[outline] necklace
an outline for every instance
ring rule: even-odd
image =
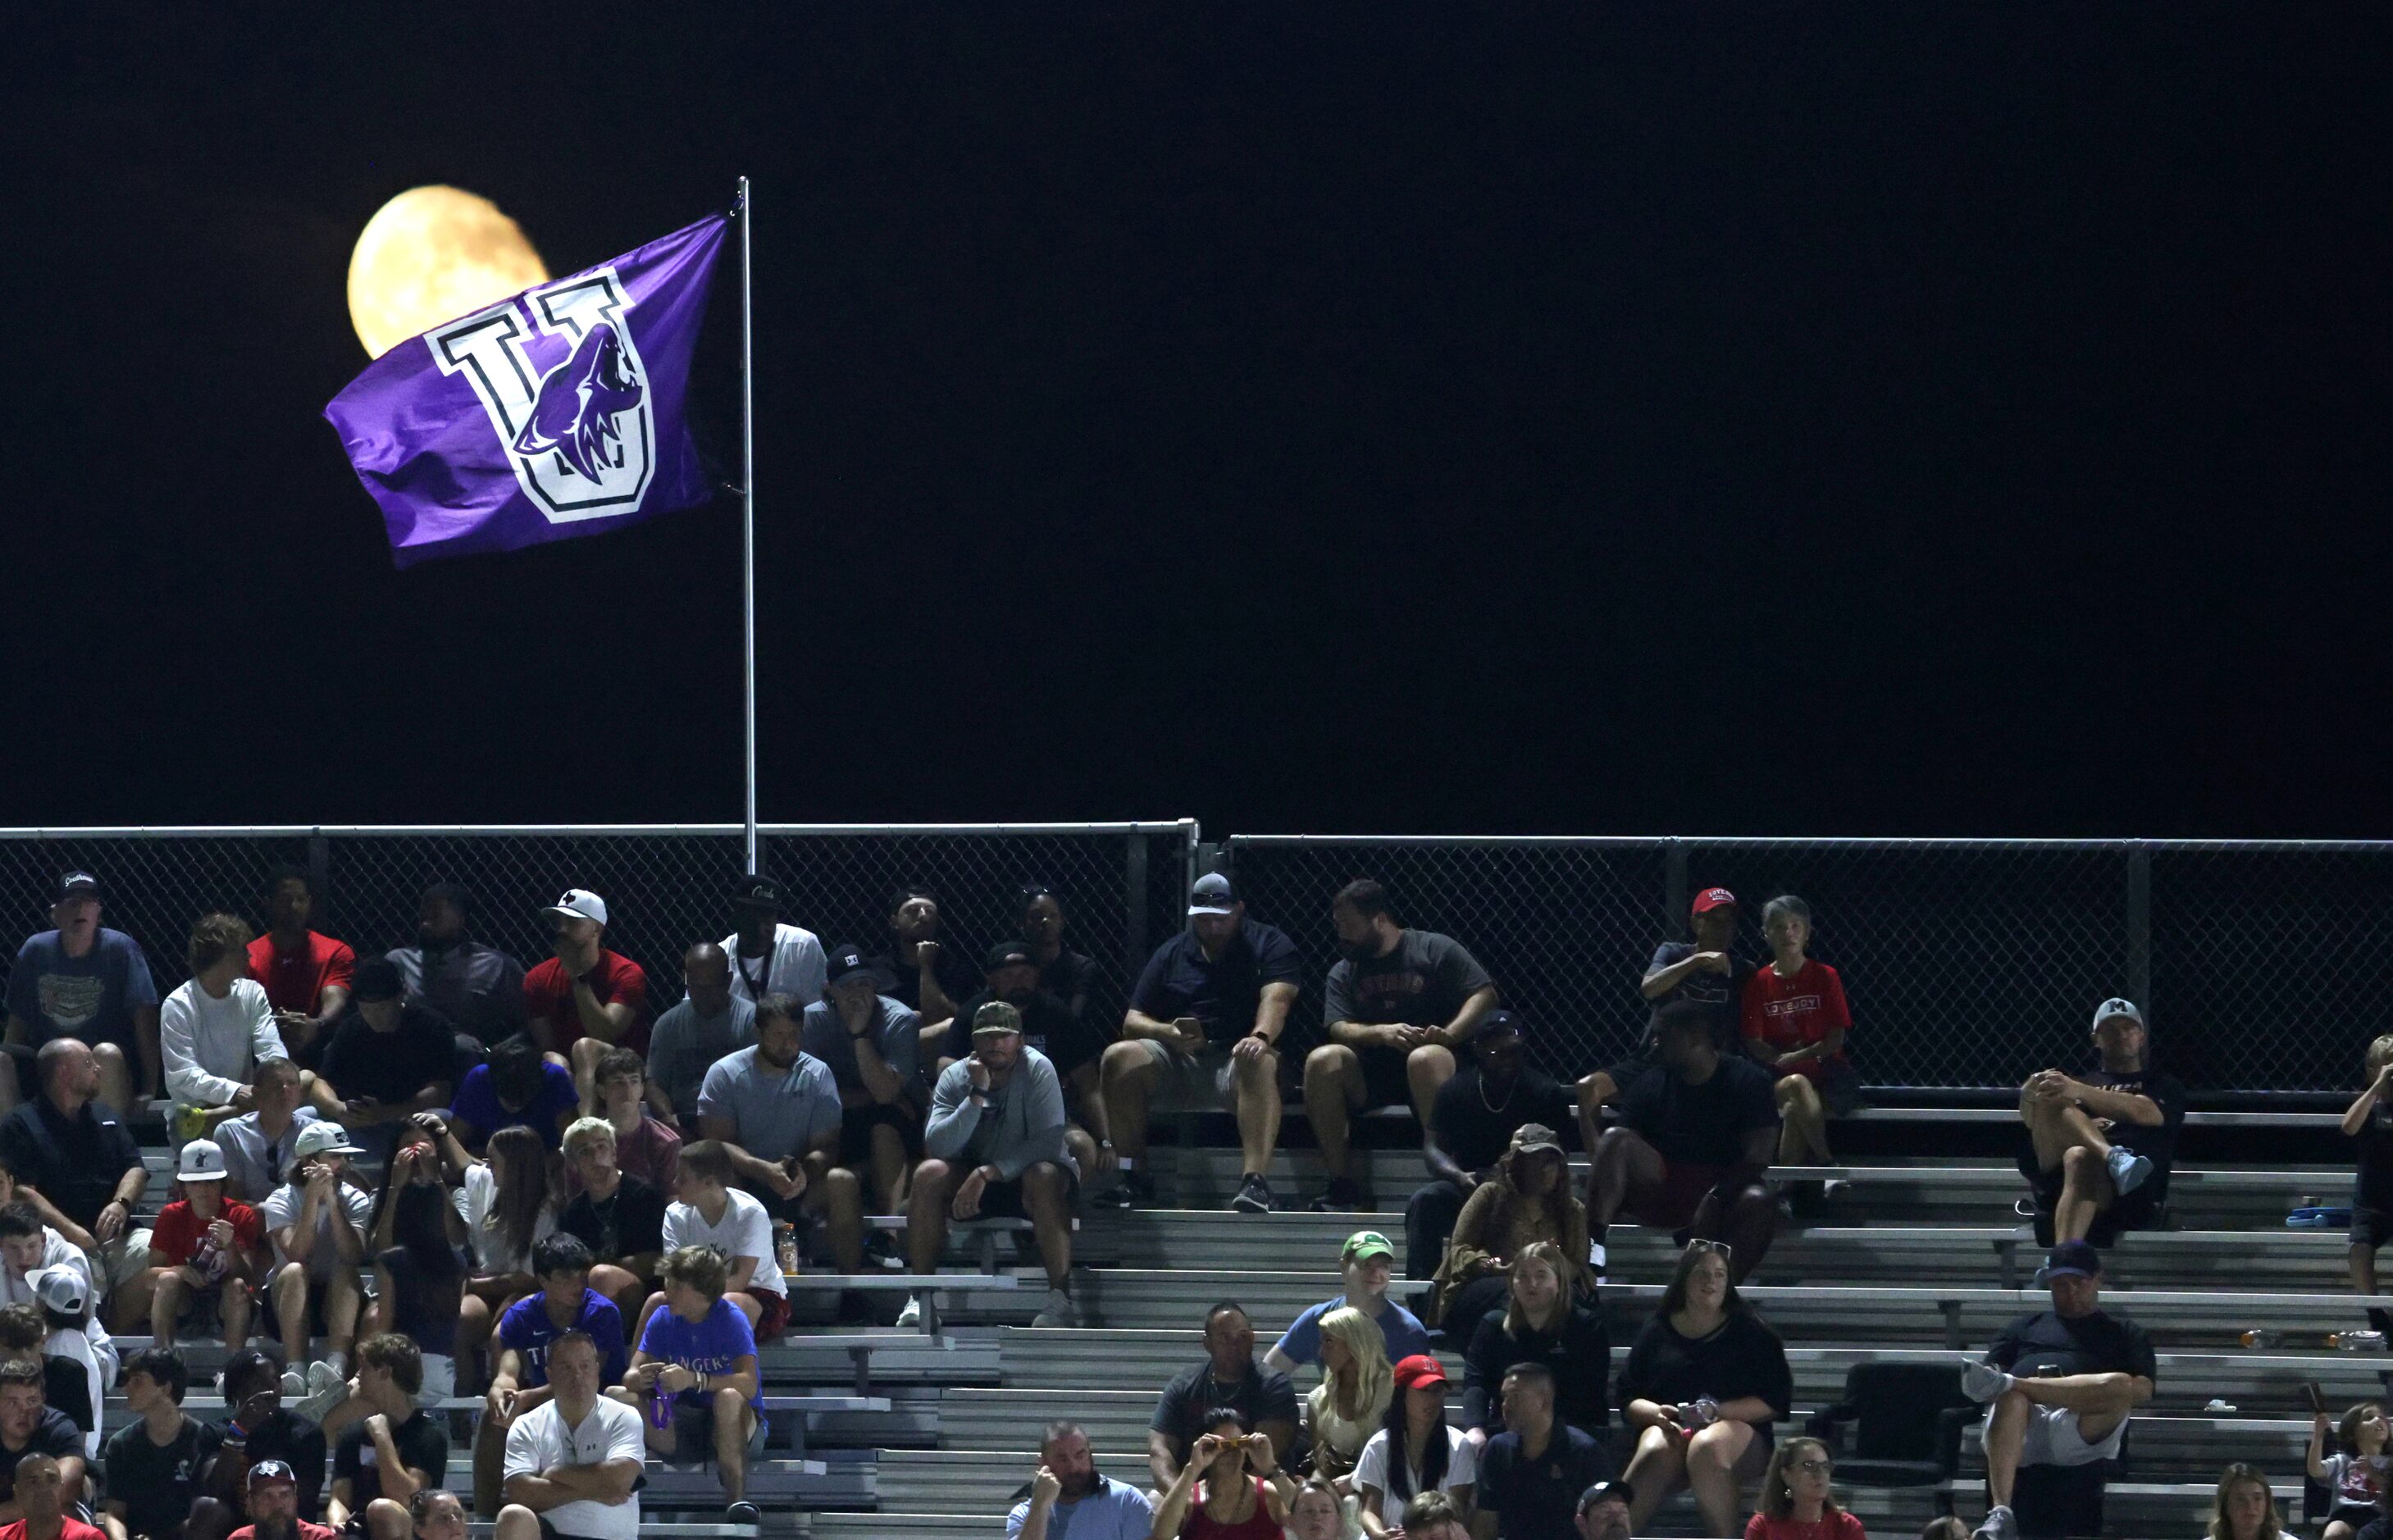
[[[1488,1101],[1485,1078],[1481,1077],[1479,1082],[1479,1092],[1484,1105],[1490,1114],[1498,1114],[1508,1109],[1512,1099],[1518,1092],[1519,1077],[1516,1074],[1501,1104]]]

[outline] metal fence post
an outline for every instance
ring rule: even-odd
[[[2153,1009],[2151,992],[2151,854],[2148,841],[2131,841],[2127,850],[2125,993],[2150,1018]]]
[[[330,868],[329,841],[319,831],[311,835],[307,842],[307,864],[310,886],[319,920],[330,910],[332,903],[328,891]]]
[[[1689,859],[1684,840],[1671,836],[1667,842],[1665,859],[1665,877],[1666,888],[1661,917],[1664,935],[1677,935],[1683,922],[1690,902]]]
[[[1144,832],[1133,832],[1127,838],[1125,862],[1126,935],[1125,975],[1135,981],[1144,965],[1149,948],[1147,884],[1148,869],[1148,836]]]

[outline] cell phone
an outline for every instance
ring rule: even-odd
[[[2325,1413],[2328,1408],[2321,1386],[2316,1380],[2305,1381],[2301,1389],[2304,1403],[2312,1414]]]

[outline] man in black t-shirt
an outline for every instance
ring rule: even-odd
[[[1663,942],[1656,948],[1639,984],[1640,996],[1649,1004],[1648,1021],[1634,1051],[1619,1063],[1589,1075],[1577,1084],[1582,1137],[1590,1148],[1600,1130],[1599,1111],[1658,1061],[1658,1011],[1673,1001],[1689,1000],[1711,1010],[1716,1044],[1725,1056],[1742,1055],[1738,1013],[1744,985],[1755,972],[1752,962],[1733,956],[1741,908],[1732,891],[1716,885],[1700,891],[1691,904],[1690,923],[1693,940]]]
[[[220,1503],[231,1520],[219,1533],[248,1520],[245,1474],[251,1466],[268,1460],[283,1461],[296,1475],[297,1515],[313,1523],[320,1511],[328,1442],[319,1428],[281,1406],[280,1369],[271,1358],[256,1349],[242,1349],[229,1357],[218,1382],[229,1411],[223,1420],[205,1424],[201,1432],[203,1504]]]
[[[2355,1292],[2365,1297],[2379,1294],[2375,1250],[2393,1237],[2393,1034],[2374,1038],[2363,1058],[2363,1087],[2343,1116],[2342,1131],[2358,1142],[2358,1168],[2348,1241],[2347,1265]],[[2393,1337],[2393,1312],[2371,1306],[2367,1314],[2372,1326]]]
[[[1699,1002],[1680,1000],[1658,1011],[1659,1063],[1634,1081],[1621,1099],[1617,1125],[1598,1139],[1585,1189],[1590,1237],[1590,1264],[1600,1272],[1604,1268],[1603,1241],[1608,1225],[1624,1211],[1644,1226],[1732,1243],[1732,1282],[1746,1278],[1765,1256],[1774,1234],[1776,1206],[1762,1180],[1775,1152],[1780,1122],[1772,1077],[1742,1055],[1724,1056],[1716,1043],[1709,1011]]]
[[[340,1122],[368,1152],[386,1157],[398,1133],[414,1114],[450,1106],[456,1040],[452,1026],[428,1008],[405,1002],[402,973],[387,958],[369,956],[355,965],[349,1002],[333,1025],[310,1097],[320,1114]]]
[[[2116,997],[2098,1006],[2091,1032],[2100,1068],[2081,1079],[2049,1068],[2030,1077],[2021,1089],[2020,1110],[2027,1137],[2017,1161],[2035,1197],[2037,1228],[2058,1241],[2086,1239],[2107,1247],[2122,1231],[2150,1227],[2164,1202],[2186,1096],[2176,1078],[2149,1068],[2149,1035],[2138,1006]]]
[[[15,1510],[14,1478],[19,1462],[30,1454],[46,1455],[59,1460],[64,1480],[64,1496],[71,1511],[86,1498],[84,1435],[61,1414],[45,1403],[45,1376],[40,1363],[28,1359],[14,1359],[0,1364],[0,1524],[22,1516]]]
[[[1324,988],[1327,1041],[1307,1055],[1303,1079],[1304,1104],[1329,1178],[1327,1194],[1311,1206],[1316,1212],[1362,1208],[1366,1198],[1350,1168],[1349,1123],[1352,1114],[1369,1108],[1410,1104],[1424,1130],[1432,1121],[1435,1094],[1455,1074],[1454,1050],[1468,1040],[1476,1022],[1497,1003],[1498,994],[1484,968],[1453,937],[1397,925],[1383,885],[1367,879],[1350,882],[1334,896],[1331,914],[1341,960],[1332,967]]]
[[[105,1510],[134,1540],[169,1540],[192,1512],[203,1459],[203,1426],[181,1409],[189,1376],[180,1356],[171,1350],[150,1349],[131,1356],[123,1366],[123,1381],[126,1403],[136,1418],[109,1438],[103,1455],[108,1490]]]
[[[2101,1256],[2094,1246],[2081,1239],[2054,1246],[2035,1282],[2050,1288],[2053,1309],[2020,1317],[1997,1334],[1982,1360],[1964,1366],[1963,1389],[1973,1400],[1992,1403],[1981,1433],[1991,1507],[1976,1534],[1990,1540],[2018,1540],[2019,1528],[2010,1507],[2016,1473],[2021,1465],[2081,1466],[2117,1457],[2132,1409],[2151,1402],[2155,1390],[2155,1354],[2147,1334],[2133,1322],[2100,1311]]]
[[[1561,1129],[1565,1123],[1571,1098],[1555,1080],[1523,1064],[1523,1024],[1517,1013],[1498,1008],[1477,1021],[1471,1042],[1473,1063],[1461,1068],[1438,1092],[1422,1150],[1432,1179],[1414,1193],[1406,1207],[1407,1273],[1414,1278],[1432,1277],[1457,1219],[1472,1190],[1493,1175],[1518,1129],[1530,1122]]]
[[[1150,1425],[1149,1462],[1157,1491],[1170,1492],[1197,1438],[1206,1431],[1205,1415],[1217,1407],[1231,1407],[1244,1414],[1254,1430],[1271,1436],[1277,1459],[1288,1460],[1297,1433],[1297,1396],[1287,1375],[1258,1365],[1254,1358],[1255,1337],[1248,1313],[1236,1302],[1223,1301],[1209,1312],[1203,1334],[1208,1361],[1177,1374],[1162,1391]]]
[[[1197,879],[1190,894],[1187,928],[1157,948],[1134,986],[1118,1041],[1104,1051],[1103,1098],[1121,1174],[1118,1185],[1095,1196],[1100,1207],[1126,1208],[1153,1204],[1156,1185],[1145,1165],[1150,1102],[1168,1091],[1182,1104],[1208,1108],[1228,1102],[1237,1114],[1242,1156],[1241,1185],[1230,1207],[1241,1212],[1268,1213],[1277,1201],[1265,1178],[1283,1119],[1279,1043],[1298,991],[1300,962],[1294,944],[1279,929],[1250,919],[1226,875],[1212,872]]]
[[[333,1457],[333,1490],[326,1515],[331,1526],[371,1540],[407,1540],[412,1528],[406,1503],[419,1488],[441,1485],[449,1459],[449,1439],[445,1422],[430,1416],[416,1403],[422,1388],[422,1357],[414,1341],[393,1334],[379,1334],[360,1343],[351,1397],[336,1413],[356,1416],[340,1433]]]

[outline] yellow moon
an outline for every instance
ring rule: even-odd
[[[356,242],[347,274],[347,301],[355,330],[373,358],[439,323],[475,310],[548,279],[544,265],[516,222],[483,197],[450,186],[435,185],[414,188],[391,199],[368,221]]]

